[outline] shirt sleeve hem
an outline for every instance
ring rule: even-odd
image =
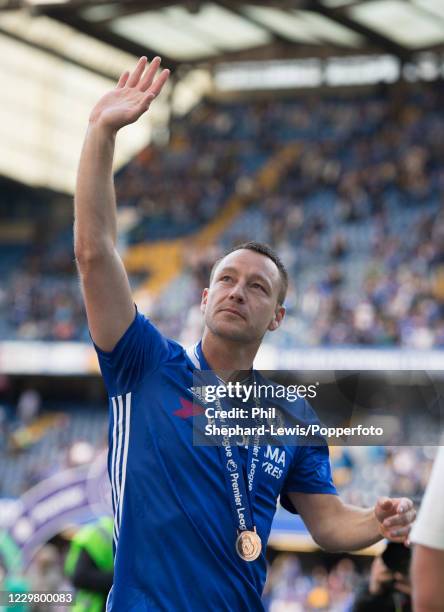
[[[421,545],[426,546],[433,549],[438,550],[444,551],[444,532],[435,530],[428,528],[424,529],[418,528],[417,529],[413,528],[411,535],[411,539],[412,543]]]
[[[99,355],[109,357],[113,355],[118,349],[123,342],[125,337],[132,328],[136,323],[137,315],[138,317],[138,311],[137,306],[134,302],[135,312],[134,317],[131,323],[119,339],[114,348],[110,351],[105,351],[98,346],[94,341],[91,334],[90,330],[88,328],[88,332],[95,350]]]
[[[289,497],[289,493],[295,493],[318,494],[327,494],[338,495],[337,489],[333,486],[329,487],[310,488],[310,487],[288,490],[280,495],[280,502],[282,506],[288,511],[294,514],[298,514],[298,510],[291,501]]]

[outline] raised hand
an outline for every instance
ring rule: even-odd
[[[155,57],[149,65],[146,57],[141,57],[132,73],[126,71],[122,74],[115,89],[104,95],[94,107],[90,116],[90,122],[100,125],[116,133],[120,128],[135,122],[147,110],[154,99],[161,91],[170,74],[169,70],[165,69],[155,78],[161,62],[160,57]]]

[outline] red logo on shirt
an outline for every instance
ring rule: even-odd
[[[180,397],[180,401],[182,408],[179,409],[172,413],[180,418],[185,419],[191,416],[197,416],[205,412],[203,407],[188,400],[184,398]]]

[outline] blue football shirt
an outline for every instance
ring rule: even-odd
[[[327,446],[282,446],[266,449],[261,470],[253,510],[255,523],[263,544],[262,554],[255,562],[245,562],[235,551],[236,530],[219,450],[216,446],[193,446],[193,397],[191,391],[195,366],[181,345],[163,336],[137,309],[134,320],[112,351],[107,353],[95,346],[108,395],[110,412],[108,469],[111,482],[114,517],[114,581],[107,603],[107,612],[189,611],[196,612],[210,608],[219,611],[262,611],[261,595],[266,577],[265,549],[279,495],[284,506],[294,512],[286,494],[291,491],[336,494],[332,480]],[[298,400],[295,405],[302,418],[311,411],[305,400]],[[247,463],[247,450],[240,446],[241,462]]]

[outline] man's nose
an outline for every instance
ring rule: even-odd
[[[236,283],[233,287],[230,293],[229,298],[229,299],[237,302],[238,303],[244,303],[245,301],[245,297],[244,290],[243,286],[239,283]]]

